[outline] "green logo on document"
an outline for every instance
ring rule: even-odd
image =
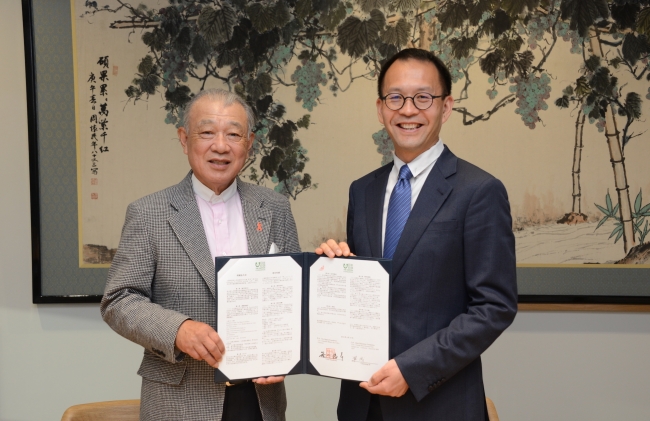
[[[256,271],[264,271],[265,269],[265,262],[255,262]]]
[[[345,263],[344,262],[343,267],[344,272],[351,273],[353,273],[353,264],[349,263]]]

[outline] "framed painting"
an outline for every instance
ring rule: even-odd
[[[500,178],[508,190],[517,250],[519,299],[523,309],[551,305],[650,305],[650,166],[650,143],[647,138],[650,91],[647,31],[645,7],[623,9],[594,0],[594,8],[571,9],[567,0],[544,0],[529,10],[527,2],[514,2],[504,10],[485,0],[472,2],[336,1],[259,2],[243,0],[232,2],[146,0],[133,4],[118,0],[23,0],[30,103],[30,147],[34,240],[34,302],[99,301],[109,265],[118,243],[127,204],[138,198],[178,182],[190,168],[177,143],[176,130],[183,117],[183,106],[198,90],[219,86],[245,96],[258,116],[253,150],[240,176],[247,181],[268,186],[290,198],[303,249],[312,250],[325,238],[344,239],[348,183],[392,159],[392,142],[376,119],[377,75],[382,62],[401,48],[416,47],[434,51],[451,69],[455,112],[442,131],[442,140],[454,153]]]

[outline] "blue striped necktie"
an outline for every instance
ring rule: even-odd
[[[391,194],[387,213],[383,257],[388,259],[392,258],[411,210],[411,192],[410,179],[413,175],[406,164],[400,168],[398,181]]]

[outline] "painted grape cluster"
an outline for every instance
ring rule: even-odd
[[[513,85],[508,89],[517,96],[515,113],[519,114],[525,125],[531,129],[536,128],[536,123],[540,121],[538,113],[541,110],[546,110],[548,106],[545,100],[549,98],[551,89],[550,83],[551,79],[546,73],[542,73],[540,77],[532,73],[526,77],[517,76],[509,80]]]
[[[313,108],[317,105],[317,101],[322,93],[318,85],[326,85],[328,80],[323,70],[326,64],[303,60],[302,66],[297,66],[295,71],[291,77],[291,80],[296,83],[296,102],[303,101],[303,108],[313,111]]]

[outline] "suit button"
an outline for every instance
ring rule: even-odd
[[[432,385],[429,385],[428,387],[428,391],[431,392],[436,388]]]

